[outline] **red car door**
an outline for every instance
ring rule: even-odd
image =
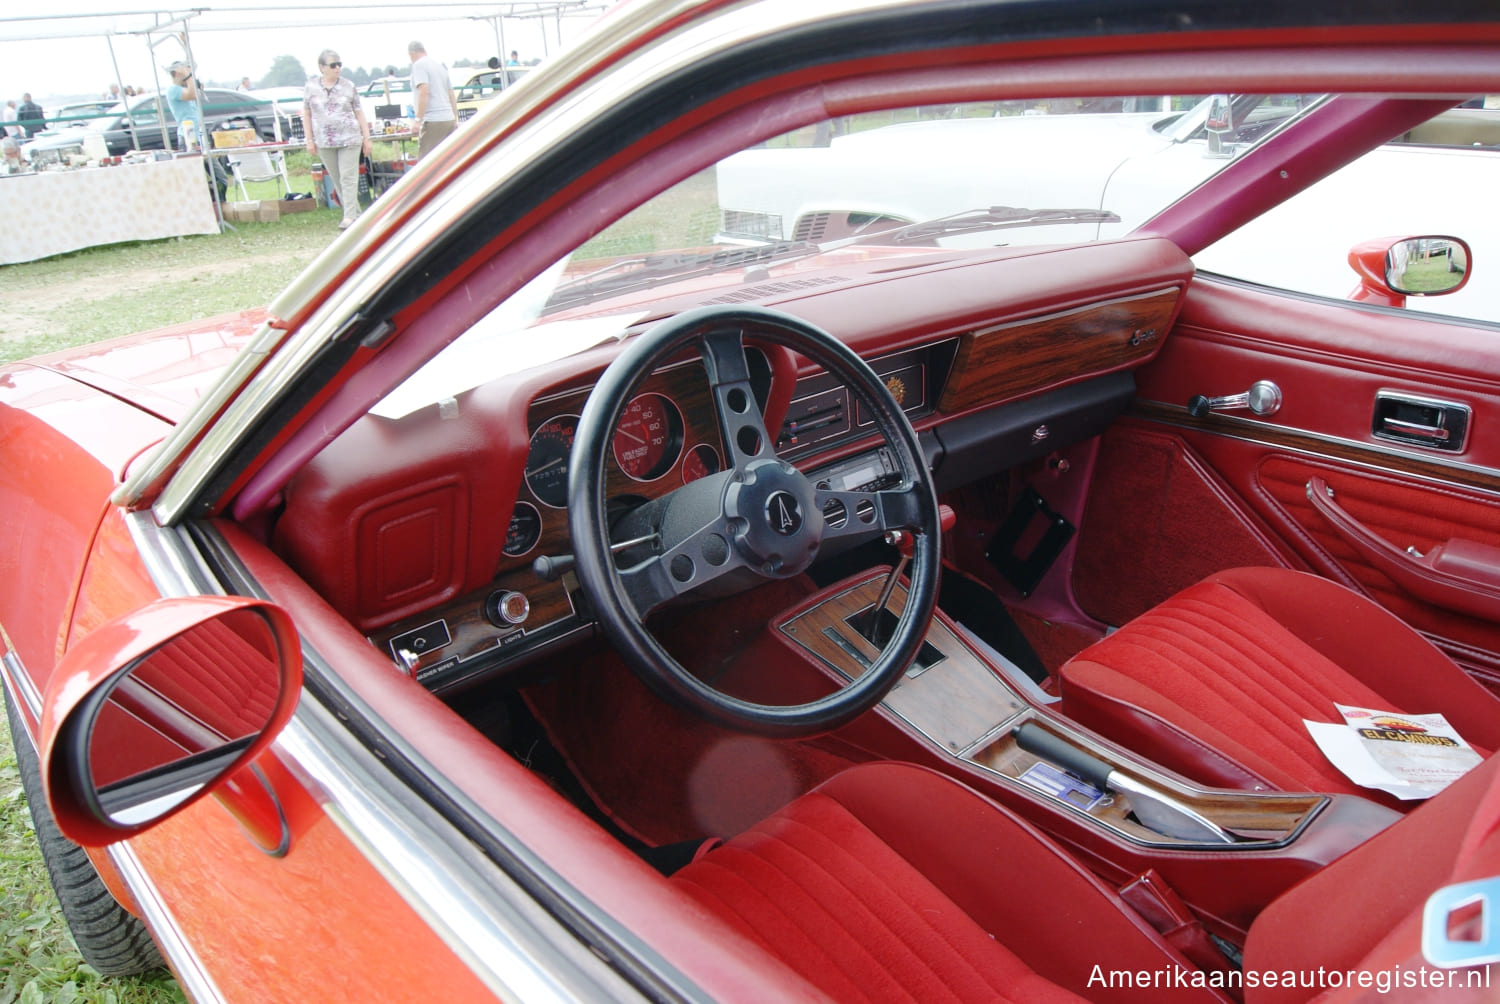
[[[1117,625],[1215,569],[1246,564],[1278,564],[1311,570],[1369,595],[1424,633],[1481,681],[1500,689],[1500,442],[1493,432],[1500,415],[1500,339],[1492,326],[1428,314],[1306,296],[1199,274],[1187,294],[1184,310],[1158,358],[1139,374],[1138,399],[1130,415],[1104,437],[1092,481],[1073,577],[1074,593],[1085,613]],[[1194,418],[1187,404],[1194,397],[1242,394],[1261,381],[1276,385],[1281,405],[1271,413],[1227,409]]]

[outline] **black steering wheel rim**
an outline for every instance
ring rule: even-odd
[[[781,738],[814,735],[839,727],[878,703],[907,669],[922,644],[936,604],[941,564],[938,511],[934,486],[914,429],[879,377],[853,351],[823,330],[782,312],[756,307],[701,308],[667,319],[631,341],[599,379],[580,416],[569,464],[569,519],[578,577],[601,629],[632,670],[659,696],[716,724],[748,733]],[[903,529],[914,537],[906,603],[889,642],[871,666],[856,679],[823,698],[800,705],[762,705],[715,690],[681,666],[647,629],[638,582],[625,580],[654,561],[665,568],[665,555],[621,572],[612,557],[604,484],[612,434],[635,388],[650,372],[696,345],[709,376],[726,453],[723,512],[741,508],[725,518],[720,535],[757,521],[761,498],[745,503],[752,482],[785,487],[795,513],[800,497],[812,549],[830,532],[812,501],[834,494],[801,489],[800,472],[776,458],[772,439],[752,395],[748,408],[739,408],[750,391],[743,347],[748,334],[759,342],[783,345],[805,356],[845,383],[865,404],[896,460],[903,482],[899,491],[843,494],[839,500],[877,506],[876,525],[848,531],[872,535],[884,529]],[[764,557],[747,543],[748,528],[730,544],[737,567],[752,567]],[[769,578],[800,572],[796,556],[783,568],[779,552],[758,570]],[[648,568],[654,578],[676,588],[662,568]],[[740,446],[758,438],[762,441],[754,451]]]

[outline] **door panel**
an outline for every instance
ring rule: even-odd
[[[1200,276],[1188,291],[1183,313],[1157,360],[1140,372],[1137,406],[1105,437],[1081,532],[1073,586],[1085,612],[1117,624],[1215,569],[1246,564],[1277,564],[1314,571],[1363,592],[1426,634],[1482,681],[1500,690],[1500,623],[1483,613],[1500,594],[1500,439],[1492,432],[1500,415],[1500,330],[1398,311],[1292,296]],[[1464,405],[1471,415],[1462,450],[1446,451],[1397,442],[1374,435],[1376,396],[1382,391]],[[1285,403],[1273,416],[1240,411],[1191,418],[1185,405],[1192,396],[1243,392],[1260,379],[1278,384]],[[1310,483],[1324,490],[1322,512],[1308,498]]]

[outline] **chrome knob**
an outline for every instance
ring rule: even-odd
[[[1256,415],[1266,417],[1277,414],[1283,402],[1282,392],[1274,382],[1267,380],[1255,382],[1247,392],[1228,396],[1210,397],[1195,394],[1188,402],[1187,409],[1193,418],[1204,418],[1211,412],[1247,409]]]
[[[491,594],[486,600],[485,609],[486,619],[499,628],[522,624],[530,614],[529,601],[525,594],[517,591],[503,590]]]

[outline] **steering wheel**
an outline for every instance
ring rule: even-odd
[[[634,672],[659,696],[724,727],[772,737],[807,736],[835,729],[877,704],[907,669],[924,639],[936,603],[940,570],[940,527],[934,486],[914,429],[881,380],[853,351],[819,328],[784,313],[753,307],[701,308],[672,317],[632,340],[601,376],[580,416],[570,459],[568,509],[576,571],[601,629]],[[681,666],[643,625],[648,613],[683,594],[728,595],[769,579],[793,577],[811,566],[824,542],[901,530],[914,536],[907,601],[890,640],[869,669],[831,694],[805,704],[778,706],[749,702],[714,689]],[[861,400],[896,459],[902,483],[891,490],[853,491],[815,487],[806,475],[778,457],[752,388],[745,338],[793,349],[842,381]],[[724,470],[692,482],[628,514],[611,529],[604,492],[606,461],[615,429],[636,385],[665,361],[676,358],[695,345],[705,368],[728,461]]]

